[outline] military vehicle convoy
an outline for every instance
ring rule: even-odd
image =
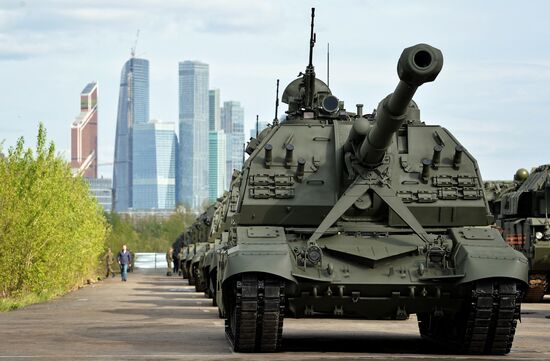
[[[212,221],[219,204],[213,204],[203,213],[196,220],[187,231],[184,241],[186,245],[184,256],[182,260],[183,277],[188,279],[190,285],[195,285],[196,292],[205,292],[207,289],[207,284],[203,274],[203,265],[205,256],[212,246],[209,238]]]
[[[420,44],[404,49],[397,66],[399,82],[393,93],[384,98],[372,114],[364,114],[359,104],[355,113],[349,112],[325,83],[316,77],[312,59],[315,36],[313,31],[314,9],[312,10],[309,62],[304,73],[286,87],[281,100],[288,105],[285,121],[275,121],[247,146],[248,158],[226,197],[226,206],[209,241],[219,242],[213,249],[217,258],[215,299],[224,318],[227,338],[236,352],[274,352],[280,350],[284,317],[323,317],[378,319],[405,319],[412,314],[417,315],[421,335],[459,352],[474,354],[505,354],[510,351],[528,278],[528,261],[524,255],[508,246],[493,223],[476,160],[446,128],[421,122],[419,108],[412,99],[419,86],[435,80],[443,65],[443,53],[430,45]],[[203,277],[213,279],[211,265]]]
[[[550,221],[548,217],[550,194],[550,165],[541,165],[533,170],[530,175],[526,169],[521,169],[516,172],[513,182],[486,182],[486,190],[494,194],[489,203],[496,220],[496,224],[500,229],[508,244],[525,255],[529,261],[529,286],[524,301],[529,302],[540,302],[548,290],[548,281],[550,277]]]

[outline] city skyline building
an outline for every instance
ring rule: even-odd
[[[105,212],[111,212],[112,208],[112,180],[109,178],[83,178],[88,182],[89,186],[90,193],[95,197],[99,205],[101,205]]]
[[[209,68],[208,64],[196,61],[184,61],[179,63],[179,139],[180,143],[179,152],[178,202],[194,210],[199,210],[204,202],[208,197],[208,171],[209,163],[208,154],[209,104]]]
[[[210,202],[215,202],[217,198],[221,196],[225,190],[226,180],[226,134],[221,130],[216,131],[210,131],[209,134],[209,196],[208,198]]]
[[[132,208],[132,176],[133,130],[134,124],[142,124],[147,122],[149,118],[149,61],[145,59],[131,57],[123,66],[121,73],[116,129],[115,142],[115,148],[113,172],[113,209],[118,212]]]
[[[221,124],[226,136],[226,188],[229,188],[229,186],[233,169],[241,169],[243,165],[243,159],[244,151],[243,147],[245,139],[244,132],[244,109],[238,101],[224,101],[221,113]]]
[[[175,132],[175,124],[171,122],[162,122],[158,120],[151,120],[150,122],[134,124],[133,135],[133,143],[132,196],[132,209],[174,209],[176,205],[175,193],[176,179],[177,138]]]
[[[93,178],[97,178],[97,157],[98,151],[97,147],[98,143],[97,138],[98,128],[98,109],[97,104],[98,86],[96,82],[90,82],[84,88],[80,94],[80,112],[72,124],[71,129],[71,167],[74,173],[80,175]]]
[[[220,96],[220,89],[210,89],[209,92],[209,131],[217,131],[221,129],[221,119]]]

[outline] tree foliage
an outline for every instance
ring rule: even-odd
[[[113,250],[120,249],[123,244],[127,245],[129,249],[135,252],[166,252],[166,250],[183,231],[185,227],[191,224],[196,216],[194,213],[182,211],[174,214],[167,218],[155,216],[149,216],[137,218],[133,218],[115,213],[106,214],[107,220],[111,227],[111,231],[108,236],[105,244]]]
[[[94,275],[97,269],[99,256],[102,252],[108,227],[100,207],[90,193],[87,185],[81,177],[73,177],[69,166],[63,158],[55,153],[54,143],[47,144],[45,127],[39,124],[36,149],[26,148],[23,137],[19,139],[16,146],[9,149],[4,157],[0,157],[0,298],[18,298],[29,294],[42,295],[56,295],[64,292]]]

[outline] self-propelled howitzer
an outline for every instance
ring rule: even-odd
[[[219,306],[226,317],[226,334],[236,351],[275,351],[280,349],[284,316],[306,317],[318,315],[375,319],[402,319],[417,313],[421,334],[468,353],[485,354],[504,354],[510,351],[527,277],[527,263],[524,256],[508,247],[497,230],[490,227],[492,220],[482,188],[481,178],[476,161],[447,129],[421,122],[419,109],[411,99],[420,84],[434,80],[442,66],[443,58],[440,51],[424,43],[405,49],[398,63],[399,84],[394,92],[380,103],[374,115],[363,115],[361,105],[354,114],[347,111],[322,80],[307,81],[306,75],[292,82],[283,93],[283,101],[289,104],[286,120],[273,125],[253,149],[244,167],[234,214],[230,223],[227,246],[220,256],[218,278],[221,289]],[[313,85],[312,98],[304,96]]]
[[[535,167],[530,175],[526,169],[519,169],[514,176],[513,182],[488,182],[486,191],[494,192],[494,198],[490,203],[497,225],[501,231],[505,240],[515,249],[523,253],[528,259],[530,268],[529,277],[529,286],[524,302],[541,302],[548,291],[548,283],[550,276],[550,164]],[[493,190],[500,184],[505,184],[499,188],[500,193]]]

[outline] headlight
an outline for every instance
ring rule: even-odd
[[[537,232],[535,233],[535,237],[537,240],[541,240],[543,237],[543,233],[541,232]]]
[[[316,264],[320,262],[322,257],[322,252],[320,248],[316,245],[312,245],[307,248],[306,253],[308,261],[315,265]]]

